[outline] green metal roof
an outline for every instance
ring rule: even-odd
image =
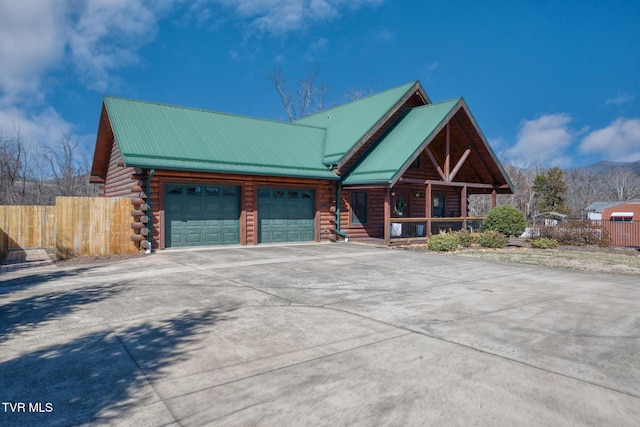
[[[365,136],[367,132],[373,128],[375,124],[389,112],[392,108],[417,82],[413,82],[345,104],[299,120],[294,123],[316,126],[327,130],[323,162],[327,164],[336,164],[350,151],[353,146]]]
[[[333,179],[339,178],[322,163],[326,130],[317,127],[264,120],[175,106],[111,97],[105,97],[104,102],[113,131],[126,165],[135,167],[189,170]]]
[[[342,161],[383,118],[391,116],[396,106],[410,94],[419,83],[414,82],[307,117],[293,123],[280,122],[155,103],[112,97],[103,98],[106,112],[125,165],[133,167],[310,178],[335,180],[342,179],[327,166]],[[357,159],[355,166],[348,175],[342,177],[345,185],[392,184],[399,178],[399,174],[427,141],[433,138],[460,105],[467,110],[462,98],[413,108],[407,112],[366,152]],[[103,157],[94,157],[93,175],[104,178],[106,171],[95,166],[95,162]],[[504,177],[508,178],[487,144],[489,151]],[[97,144],[111,144],[99,138]],[[472,125],[477,126],[471,116]]]
[[[373,149],[354,169],[343,181],[345,185],[382,183],[387,184],[392,182],[394,178],[428,138],[436,133],[439,127],[460,102],[461,98],[448,101],[417,107],[410,110],[390,132],[382,138],[380,142]]]

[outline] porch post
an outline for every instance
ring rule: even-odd
[[[391,220],[390,212],[391,194],[390,196],[391,188],[387,188],[385,193],[384,206],[384,240],[386,245],[390,245],[390,218]]]
[[[446,127],[445,151],[444,169],[445,179],[446,183],[451,181],[450,170],[450,129],[449,122],[447,122]]]
[[[425,217],[427,218],[426,225],[426,236],[431,236],[431,215],[432,193],[432,184],[428,183],[426,187],[425,198]]]
[[[494,188],[491,193],[492,195],[491,204],[492,208],[496,207],[497,201],[497,192],[495,188]]]
[[[467,186],[466,184],[462,187],[461,196],[461,206],[463,221],[462,225],[463,229],[463,230],[467,230]]]

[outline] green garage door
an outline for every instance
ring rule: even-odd
[[[165,189],[165,220],[166,228],[165,233],[166,247],[175,247],[233,244],[239,243],[240,193],[240,187],[193,184],[166,184]]]
[[[314,225],[315,210],[314,205],[314,190],[271,188],[258,188],[258,197],[259,243],[307,241],[315,240]]]

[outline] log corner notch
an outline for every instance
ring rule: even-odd
[[[132,194],[131,199],[132,206],[131,215],[133,217],[133,221],[131,224],[132,232],[131,239],[139,250],[143,252],[147,250],[149,246],[149,243],[147,239],[148,233],[147,225],[149,221],[149,218],[147,214],[149,207],[146,201],[146,176],[142,174],[142,170],[136,170],[134,177],[137,181],[131,187]]]

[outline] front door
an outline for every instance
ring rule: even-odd
[[[410,200],[410,194],[406,191],[396,191],[392,201],[392,217],[402,218],[403,217],[409,217],[411,212],[409,204]]]

